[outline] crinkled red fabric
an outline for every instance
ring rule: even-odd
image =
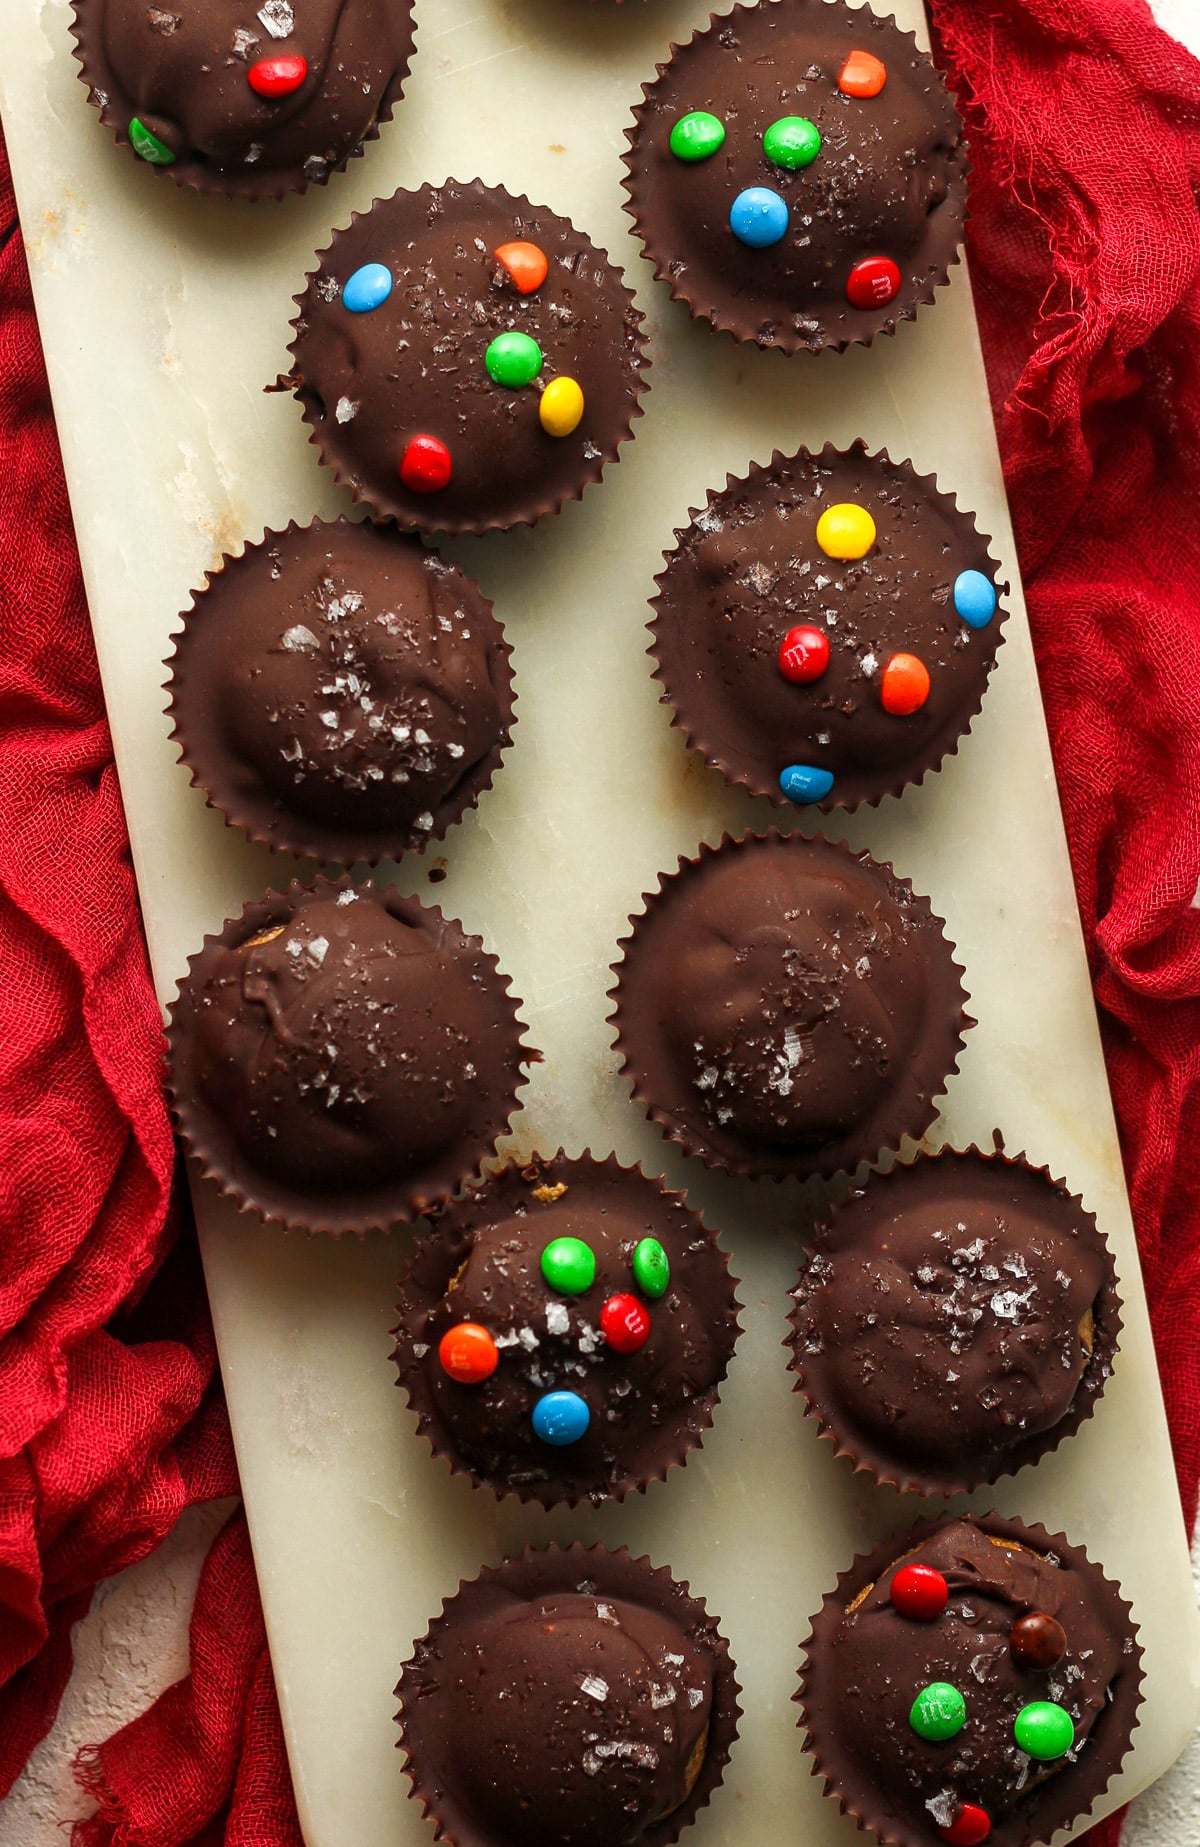
[[[1033,634],[1188,1524],[1195,1518],[1200,1462],[1200,910],[1195,909],[1200,863],[1200,65],[1154,26],[1145,0],[932,0],[942,48],[971,137],[974,180],[968,254]]]
[[[1200,1450],[1200,915],[1192,906],[1200,864],[1200,67],[1155,28],[1144,0],[930,0],[942,52],[971,130],[974,171],[970,252],[981,331],[1188,1521],[1195,1513]],[[0,1356],[0,1790],[48,1727],[70,1668],[70,1632],[97,1579],[148,1551],[188,1502],[229,1489],[232,1467],[201,1286],[186,1237],[169,1259],[171,1144],[158,1078],[158,1020],[146,972],[118,796],[18,236],[0,254],[0,822]],[[81,1847],[295,1847],[299,1840],[245,1527],[236,1521],[215,1542],[193,1613],[193,1673],[132,1726],[89,1752],[80,1774],[99,1802]],[[1116,1819],[1088,1839],[1113,1847]]]
[[[7,164],[0,149],[0,941],[0,1699],[0,1796],[50,1727],[71,1670],[71,1628],[88,1609],[95,1584],[151,1552],[189,1504],[237,1491],[232,1445],[216,1381],[216,1354],[194,1237],[171,1204],[174,1147],[162,1091],[160,1015],[149,979],[129,850]],[[213,1548],[193,1618],[193,1675],[141,1720],[93,1753],[83,1773],[101,1800],[86,1840],[158,1847],[222,1838],[231,1847],[298,1847],[299,1838],[245,1523],[234,1523]]]

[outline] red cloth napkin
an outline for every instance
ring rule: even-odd
[[[1194,1518],[1200,1461],[1200,913],[1190,908],[1200,869],[1200,67],[1154,27],[1144,0],[929,0],[971,134],[975,175],[970,250],[981,329],[1164,1382],[1186,1518]],[[230,1491],[235,1475],[192,1241],[170,1218],[171,1141],[160,1090],[158,1018],[148,982],[120,806],[6,167],[0,185],[0,530],[0,1147],[0,1793],[50,1724],[70,1668],[70,1634],[97,1580],[150,1551],[188,1503]],[[76,1847],[297,1847],[299,1840],[248,1544],[240,1518],[217,1539],[192,1617],[192,1674],[135,1723],[86,1754],[80,1775],[100,1803]],[[1110,1821],[1088,1838],[1111,1847],[1119,1824]]]

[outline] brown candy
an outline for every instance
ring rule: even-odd
[[[1033,1612],[1019,1619],[1010,1632],[1010,1650],[1016,1665],[1029,1670],[1049,1670],[1056,1666],[1066,1653],[1068,1644],[1065,1630],[1055,1618],[1042,1612]]]

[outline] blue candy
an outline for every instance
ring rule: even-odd
[[[971,629],[982,629],[991,621],[997,606],[996,592],[990,580],[978,570],[968,569],[958,575],[953,586],[953,599],[956,612]]]
[[[734,201],[730,211],[730,229],[741,242],[752,248],[767,248],[781,241],[787,232],[789,221],[789,209],[781,195],[766,187],[752,187],[742,191]]]
[[[834,777],[832,772],[819,767],[803,765],[791,765],[780,774],[780,787],[783,794],[792,801],[803,804],[818,802],[827,797],[833,788]]]
[[[539,1399],[533,1410],[532,1421],[535,1434],[542,1442],[557,1447],[564,1447],[577,1443],[585,1434],[590,1424],[590,1411],[585,1401],[576,1392],[561,1390],[548,1393]]]
[[[356,270],[347,280],[342,293],[343,306],[352,313],[365,313],[375,310],[387,300],[393,288],[393,278],[391,273],[382,263],[369,263]]]

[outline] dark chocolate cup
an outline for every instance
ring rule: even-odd
[[[261,540],[223,558],[218,570],[205,573],[205,585],[194,593],[169,659],[168,708],[172,731],[191,781],[230,824],[270,848],[344,866],[419,853],[449,830],[491,785],[511,740],[514,706],[510,648],[490,602],[475,581],[431,552],[425,558],[453,584],[455,598],[468,605],[472,640],[484,644],[500,721],[495,743],[463,773],[429,810],[425,829],[396,820],[385,826],[344,825],[284,803],[233,743],[221,676],[236,637],[222,613],[229,583],[261,576],[274,547],[290,543],[296,555],[327,540],[363,546],[365,572],[370,549],[393,546],[414,556],[420,549],[415,538],[367,523],[313,520],[303,527],[294,520],[281,532],[268,529]],[[265,582],[254,612],[270,602],[271,586]]]
[[[167,1093],[175,1122],[192,1170],[245,1211],[290,1230],[331,1236],[360,1235],[429,1214],[478,1171],[512,1121],[524,1067],[541,1057],[525,1043],[510,982],[493,954],[435,907],[423,905],[392,888],[320,878],[307,887],[294,880],[285,892],[273,891],[246,906],[191,957],[167,1022]],[[196,1030],[203,982],[222,951],[282,933],[310,902],[332,898],[342,902],[370,902],[410,926],[440,932],[451,953],[469,958],[481,989],[485,989],[496,1048],[488,1047],[487,1071],[472,1077],[474,1118],[452,1143],[429,1165],[407,1170],[398,1158],[395,1178],[355,1189],[306,1186],[265,1168],[240,1147],[230,1120],[216,1109],[197,1077]],[[464,1055],[484,1061],[481,1046],[471,1045]],[[372,1139],[390,1148],[394,1138],[374,1132]],[[297,1059],[311,1048],[300,1045]]]
[[[1119,1342],[1121,1315],[1112,1254],[1092,1215],[1047,1166],[1035,1167],[1022,1157],[972,1148],[919,1154],[915,1161],[872,1176],[845,1202],[831,1206],[829,1218],[813,1229],[813,1258],[823,1263],[823,1274],[811,1290],[804,1289],[804,1272],[790,1313],[790,1366],[809,1415],[837,1454],[880,1483],[924,1495],[949,1495],[999,1481],[1051,1452],[1091,1417],[1108,1383]],[[826,1376],[832,1343],[818,1306],[830,1266],[854,1251],[851,1228],[869,1223],[872,1212],[881,1213],[890,1228],[908,1198],[916,1205],[945,1199],[947,1216],[980,1198],[1010,1212],[1022,1205],[1048,1227],[1059,1230],[1101,1276],[1090,1301],[1091,1353],[1066,1412],[1053,1425],[1008,1445],[995,1445],[989,1458],[961,1438],[953,1462],[930,1451],[919,1461],[862,1421],[856,1404],[848,1403]],[[931,1386],[923,1378],[919,1398],[914,1393],[911,1410],[927,1437],[932,1425]],[[909,1323],[898,1322],[883,1298],[874,1308],[900,1341]],[[861,1402],[891,1394],[872,1369],[872,1381],[863,1380]],[[888,1235],[889,1272],[905,1266],[894,1235]],[[946,1339],[945,1358],[949,1370],[962,1366]],[[1020,1283],[1005,1276],[1000,1282],[1019,1290]],[[1045,1363],[1050,1370],[1061,1362],[1057,1355]]]
[[[972,1018],[965,1010],[966,990],[943,923],[927,900],[889,866],[820,836],[785,835],[773,830],[765,834],[725,835],[715,848],[704,843],[695,859],[680,857],[676,872],[661,875],[657,892],[643,894],[644,911],[630,919],[631,932],[618,942],[617,981],[609,993],[616,1003],[608,1019],[616,1028],[615,1047],[636,1101],[683,1152],[737,1176],[830,1178],[921,1138],[937,1116],[937,1101],[955,1071]],[[936,1019],[897,1060],[904,1066],[887,1096],[838,1136],[776,1151],[697,1120],[697,1104],[681,1109],[684,1081],[667,1084],[662,1039],[667,1023],[679,1027],[678,1002],[687,982],[667,993],[673,972],[663,970],[657,936],[661,925],[717,862],[749,868],[752,856],[782,851],[805,856],[805,863],[845,877],[851,867],[863,868],[873,882],[874,897],[905,908],[932,989],[924,1009]]]
[[[996,614],[984,629],[972,631],[953,612],[952,582],[962,570],[977,570],[994,582],[999,569],[986,535],[977,533],[974,520],[929,477],[858,439],[844,451],[828,442],[820,452],[774,453],[769,461],[709,492],[705,509],[692,509],[656,580],[650,650],[664,703],[685,739],[726,781],[789,810],[795,805],[780,790],[780,773],[796,761],[834,773],[833,789],[813,810],[854,810],[919,783],[956,753],[981,708],[1007,619],[998,585]],[[728,590],[714,584],[708,609],[700,600],[708,573],[700,555],[722,545],[721,535],[741,510],[791,504],[793,495],[801,507],[811,502],[813,523],[825,503],[859,500],[883,520],[910,519],[915,508],[928,509],[926,528],[897,539],[896,584],[906,595],[901,614],[888,623],[895,639],[864,638],[857,617],[843,605],[828,633],[834,651],[827,671],[812,684],[788,684],[777,665],[778,646],[797,623],[825,627],[822,597],[815,591],[808,609],[793,594],[773,625],[769,650],[747,578],[756,562],[753,540],[726,539]],[[919,711],[903,716],[886,715],[876,689],[888,655],[909,652],[936,662],[930,697]],[[821,577],[840,580],[853,596],[864,565],[827,558],[812,540],[804,556]],[[704,621],[719,595],[725,603],[724,621],[745,651],[740,679],[723,650],[722,624]],[[876,769],[853,732],[856,718],[894,758]],[[878,541],[864,563],[882,565],[878,582],[892,561]],[[918,566],[911,554],[925,533],[931,556]],[[865,620],[872,621],[873,572],[867,582]],[[854,631],[854,648],[841,648],[848,616]],[[918,636],[909,609],[929,614]],[[814,501],[813,488],[833,476],[827,494]],[[917,568],[928,581],[919,592],[910,587]],[[872,675],[864,679],[860,660],[876,661]],[[730,619],[730,601],[746,610],[743,618]],[[848,750],[867,759],[865,766],[846,760]],[[857,702],[857,712],[847,718],[846,702]],[[907,503],[896,513],[897,495]]]
[[[1049,1842],[1056,1831],[1087,1814],[1114,1778],[1127,1755],[1142,1694],[1142,1652],[1129,1603],[1084,1550],[1061,1535],[989,1512],[927,1519],[898,1532],[852,1562],[823,1600],[802,1648],[805,1658],[796,1695],[805,1748],[813,1760],[813,1774],[824,1779],[824,1794],[887,1847],[930,1847],[939,1837],[933,1820],[915,1820],[909,1825],[889,1812],[889,1805],[855,1763],[850,1745],[834,1730],[845,1705],[833,1673],[840,1630],[847,1612],[864,1600],[884,1572],[903,1563],[943,1527],[967,1520],[995,1542],[1031,1550],[1083,1575],[1099,1599],[1108,1626],[1123,1637],[1120,1666],[1111,1684],[1110,1699],[1089,1733],[1078,1761],[1032,1782],[1032,1798],[993,1822],[987,1847],[1030,1847]],[[867,1709],[856,1701],[852,1723],[860,1728],[870,1722]],[[1031,1677],[1031,1698],[1039,1697]]]
[[[364,152],[367,144],[378,138],[380,126],[390,120],[401,98],[411,68],[416,36],[413,0],[391,0],[389,11],[396,18],[407,11],[406,30],[399,33],[395,70],[383,89],[373,115],[358,140],[333,162],[320,157],[324,171],[264,167],[257,162],[238,177],[194,154],[164,166],[139,160],[139,165],[152,165],[155,173],[168,173],[178,186],[202,195],[216,195],[256,202],[263,199],[280,200],[292,193],[303,194],[311,184],[322,185]],[[137,107],[118,107],[114,98],[117,87],[106,52],[99,0],[72,0],[73,56],[81,67],[79,74],[104,126],[112,131],[119,146],[131,148],[127,118],[138,113]],[[305,48],[270,36],[264,29],[257,48],[260,57],[285,56]],[[170,0],[158,9],[166,18],[171,16]]]
[[[846,7],[843,0],[764,0],[717,13],[683,45],[673,44],[633,111],[634,126],[626,131],[626,210],[656,276],[693,317],[736,339],[785,353],[839,351],[891,334],[930,303],[960,257],[966,216],[966,159],[956,109],[930,59],[892,19]],[[654,167],[651,125],[698,109],[712,110],[715,100],[701,67],[727,33],[755,67],[755,82],[735,97],[725,148],[698,166],[720,172],[723,155],[735,152],[735,136],[760,137],[775,118],[792,112],[822,114],[823,98],[815,105],[792,74],[793,60],[782,59],[791,79],[779,107],[757,97],[768,88],[774,25],[800,11],[829,44],[819,74],[832,87],[846,52],[865,46],[894,72],[903,66],[927,93],[936,84],[939,94],[930,109],[928,129],[953,138],[945,194],[930,215],[923,243],[901,266],[899,291],[883,307],[849,308],[845,299],[804,309],[768,310],[765,295],[742,294],[703,260],[701,237],[680,242],[675,232],[678,202]],[[749,186],[794,187],[797,208],[821,163],[788,176],[756,154],[721,192],[722,221],[703,224],[703,236],[710,247],[723,235],[748,263],[769,255],[769,250],[744,251],[724,226],[723,215],[738,192]],[[865,230],[847,248],[841,274],[867,256],[889,256]]]
[[[495,1847],[495,1837],[454,1799],[450,1776],[439,1759],[450,1740],[433,1725],[428,1693],[437,1683],[439,1637],[451,1626],[484,1618],[505,1592],[526,1598],[581,1589],[640,1605],[672,1619],[711,1657],[713,1694],[706,1749],[700,1771],[685,1802],[639,1835],[639,1847],[669,1847],[709,1801],[721,1783],[738,1731],[740,1690],[727,1642],[705,1604],[664,1567],[653,1567],[647,1557],[633,1558],[626,1548],[613,1552],[601,1545],[586,1547],[578,1542],[567,1547],[527,1548],[521,1556],[483,1570],[476,1579],[460,1584],[404,1666],[395,1692],[400,1704],[397,1718],[412,1796],[435,1825],[434,1838],[455,1847]]]
[[[399,191],[351,217],[320,252],[296,303],[289,375],[320,460],[343,486],[376,517],[427,533],[478,534],[536,523],[600,480],[642,413],[646,340],[634,296],[611,259],[567,219],[497,185],[448,179],[441,185]],[[342,279],[362,265],[414,246],[446,215],[487,260],[488,270],[461,282],[462,290],[474,289],[473,314],[455,334],[482,382],[466,401],[467,410],[488,403],[485,392],[495,391],[494,408],[508,428],[518,419],[548,466],[522,487],[487,490],[496,502],[481,513],[470,493],[471,468],[492,465],[492,480],[512,482],[513,462],[501,453],[452,457],[451,493],[412,491],[400,481],[399,464],[407,441],[424,434],[443,440],[453,418],[456,430],[467,420],[460,399],[449,396],[430,426],[423,405],[403,394],[375,406],[381,418],[394,409],[386,428],[387,457],[372,461],[352,422],[340,424],[330,413],[330,397],[345,395],[341,356],[346,336],[335,320]],[[605,296],[598,323],[605,336],[575,356],[556,345],[556,319],[540,288],[523,294],[495,281],[501,267],[485,250],[490,237],[545,244],[551,281],[559,270],[586,274],[593,294]],[[531,330],[551,368],[524,389],[489,385],[483,356],[495,332]],[[565,438],[546,437],[540,429],[536,387],[581,371],[585,402],[582,420]],[[420,265],[418,283],[433,299],[434,287],[427,263]],[[404,277],[397,275],[393,292],[397,303],[406,296]],[[372,335],[357,328],[357,347]],[[374,314],[387,315],[390,296]],[[468,483],[460,505],[461,474]]]
[[[479,1488],[548,1506],[622,1500],[685,1462],[707,1433],[740,1329],[735,1284],[725,1254],[681,1193],[610,1156],[569,1158],[561,1152],[526,1163],[511,1162],[447,1206],[418,1244],[404,1275],[394,1358],[402,1387],[431,1451]],[[515,1446],[507,1469],[470,1459],[438,1400],[493,1390],[493,1385],[444,1385],[437,1368],[436,1341],[442,1331],[437,1313],[471,1252],[478,1226],[521,1217],[537,1225],[535,1260],[543,1242],[562,1234],[584,1235],[574,1214],[582,1207],[594,1206],[598,1217],[622,1213],[640,1237],[655,1237],[665,1245],[671,1264],[672,1284],[662,1300],[647,1299],[652,1337],[638,1353],[624,1358],[588,1336],[588,1352],[600,1354],[588,1382],[589,1395],[601,1396],[604,1379],[646,1378],[638,1403],[652,1390],[656,1421],[633,1424],[620,1467],[605,1460],[606,1420],[594,1415],[583,1443],[557,1449],[533,1442]],[[692,1334],[679,1361],[688,1365],[688,1395],[668,1410],[661,1385],[662,1356],[655,1360],[654,1325],[682,1294],[691,1311]],[[590,1301],[589,1322],[598,1315],[603,1295],[619,1286],[636,1293],[631,1272],[570,1301],[572,1308]],[[510,1409],[526,1427],[535,1397],[551,1385],[520,1387]],[[702,1338],[713,1346],[707,1376],[698,1379],[695,1343]],[[578,1389],[583,1380],[562,1368],[556,1385]],[[503,1425],[509,1405],[496,1408]],[[514,1301],[510,1318],[522,1320]],[[590,1466],[579,1457],[585,1443]]]

